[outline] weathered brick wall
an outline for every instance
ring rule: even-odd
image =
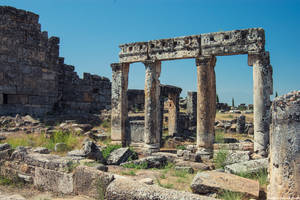
[[[80,79],[74,70],[74,67],[64,64],[63,58],[59,58],[59,38],[55,37],[48,38],[48,32],[41,32],[41,26],[38,21],[40,17],[33,13],[4,6],[0,6],[0,115],[13,114],[19,113],[40,115],[54,111],[59,108],[60,111],[77,112],[85,112],[96,111],[110,107],[110,93],[111,83],[107,78],[86,74],[84,78]]]

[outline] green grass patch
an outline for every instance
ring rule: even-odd
[[[44,134],[39,134],[23,135],[19,135],[16,137],[8,137],[6,140],[2,141],[9,144],[14,148],[20,146],[41,147],[45,147],[51,150],[54,150],[55,144],[58,143],[65,143],[67,147],[64,151],[68,151],[74,149],[79,146],[83,137],[81,136],[76,136],[71,133],[72,132],[59,131],[55,131],[49,138]]]
[[[129,170],[131,171],[127,171],[121,172],[122,175],[135,176],[136,176],[136,174],[134,170]]]
[[[174,185],[172,184],[166,183],[168,184],[162,184],[159,179],[156,179],[157,182],[159,186],[165,188],[170,189],[174,188]]]
[[[9,177],[0,176],[0,185],[5,186],[10,186],[20,188],[24,186],[25,184],[25,182],[24,181],[17,177],[13,179],[7,178]]]
[[[107,159],[109,157],[110,153],[117,149],[121,148],[123,146],[119,145],[114,145],[110,144],[106,146],[102,151],[104,159]]]
[[[224,169],[225,165],[225,162],[228,155],[228,151],[224,150],[219,150],[219,151],[214,158],[215,167],[216,169],[220,169],[220,168]]]
[[[224,143],[224,132],[221,130],[216,130],[215,137],[215,143]]]
[[[65,170],[65,172],[70,173],[74,171],[76,167],[77,167],[81,164],[80,163],[76,163],[72,161],[70,161],[67,163],[67,167],[63,170]]]
[[[187,170],[175,170],[173,175],[177,177],[186,178],[188,174],[189,174]]]
[[[262,169],[264,170],[261,170],[255,173],[250,173],[248,172],[244,173],[240,173],[236,174],[236,175],[246,178],[256,180],[258,180],[260,185],[267,185],[268,183],[268,174],[267,169]]]
[[[148,169],[148,163],[147,162],[143,162],[139,164],[131,163],[127,163],[123,165],[122,166],[126,168],[141,169]]]
[[[220,192],[218,196],[219,199],[228,200],[242,200],[243,198],[243,194],[236,192],[234,192],[225,190],[221,192]]]

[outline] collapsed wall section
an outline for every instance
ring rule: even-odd
[[[23,114],[42,115],[46,113],[55,111],[70,112],[96,112],[103,109],[108,109],[110,105],[111,82],[107,78],[89,74],[85,74],[83,79],[80,79],[74,70],[74,67],[64,64],[63,58],[59,58],[59,38],[55,37],[48,38],[48,32],[41,32],[41,26],[39,23],[39,16],[34,13],[6,6],[0,6],[0,115],[17,114]]]

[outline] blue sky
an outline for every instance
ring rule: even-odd
[[[271,61],[273,67],[274,91],[281,95],[293,90],[299,90],[300,68],[300,0],[229,0],[223,1],[205,0],[87,0],[0,0],[0,5],[7,5],[31,11],[40,15],[40,21],[43,31],[48,31],[49,36],[60,36],[60,56],[65,58],[65,63],[74,65],[80,77],[84,71],[111,78],[111,72],[110,63],[118,62],[119,44],[188,35],[255,27],[261,27],[265,29],[266,37],[266,50],[270,51]],[[217,91],[220,101],[230,103],[233,96],[236,103],[252,103],[252,68],[247,65],[247,55],[229,56],[217,57],[216,71],[217,83]],[[183,88],[182,96],[186,96],[186,92],[192,90],[196,91],[196,68],[194,59],[167,61],[162,63],[161,83],[175,85]],[[129,88],[144,89],[145,68],[141,63],[131,65],[129,76]]]

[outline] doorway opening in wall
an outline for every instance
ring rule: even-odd
[[[3,94],[3,104],[8,104],[8,95],[7,94]]]
[[[254,133],[253,124],[253,70],[252,66],[248,66],[248,55],[235,55],[231,56],[218,56],[215,68],[216,78],[216,85],[217,97],[215,127],[215,142],[222,143],[227,138],[233,138],[238,140],[253,139],[253,131]]]

